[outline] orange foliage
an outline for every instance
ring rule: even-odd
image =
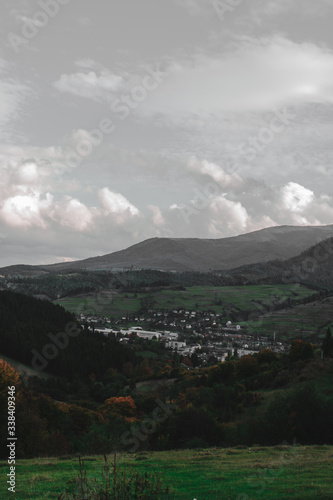
[[[136,411],[136,406],[134,400],[130,395],[125,397],[112,397],[106,400],[103,408],[104,412],[109,412],[126,417],[133,417]]]
[[[8,386],[15,386],[15,391],[17,391],[19,387],[20,383],[20,376],[18,371],[11,365],[7,362],[0,358],[0,394],[1,398],[7,398],[8,390]]]

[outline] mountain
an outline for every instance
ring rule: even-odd
[[[276,260],[246,265],[224,272],[225,276],[233,277],[234,282],[272,283],[283,282],[299,282],[332,288],[333,282],[333,236],[312,246],[296,256],[285,260]]]
[[[152,238],[120,251],[105,255],[72,262],[68,262],[42,266],[11,266],[0,269],[0,274],[32,274],[36,275],[48,272],[54,272],[61,273],[70,271],[89,270],[87,271],[130,269],[156,269],[166,271],[193,271],[228,270],[250,264],[278,259],[285,260],[296,256],[315,244],[333,236],[333,225],[325,226],[276,226],[233,237],[218,239],[181,238]]]

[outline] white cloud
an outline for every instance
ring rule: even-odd
[[[257,2],[253,2],[254,7],[251,13],[251,20],[256,24],[260,24],[266,21],[281,15],[289,15],[304,16],[319,17],[327,15],[327,14],[332,6],[331,0],[317,0],[315,4],[312,0],[266,0],[263,2],[260,0],[255,1]]]
[[[210,177],[221,187],[226,188],[234,187],[238,186],[242,184],[242,179],[237,173],[233,173],[229,174],[220,166],[215,163],[204,160],[200,160],[195,157],[191,157],[188,163],[188,167],[189,171],[196,172],[202,175],[206,175]]]
[[[50,214],[51,218],[62,226],[73,230],[78,232],[82,232],[87,231],[91,227],[93,220],[93,215],[91,210],[84,204],[78,200],[70,197],[66,197],[63,201],[55,204]]]
[[[86,69],[94,69],[98,66],[100,66],[93,60],[88,58],[84,58],[82,59],[78,59],[75,63],[78,67]]]
[[[134,216],[139,214],[139,210],[126,199],[122,194],[111,191],[109,188],[105,187],[98,191],[98,197],[102,207],[109,214],[126,214]]]
[[[107,70],[102,70],[98,75],[94,70],[87,73],[62,74],[61,77],[53,84],[60,92],[68,92],[81,97],[91,98],[98,101],[106,96],[119,90],[123,82],[123,78],[121,76],[111,73]]]
[[[314,193],[312,191],[297,183],[290,182],[281,189],[284,206],[289,210],[293,212],[300,212],[307,208],[309,204],[313,201],[314,197]]]
[[[39,180],[39,174],[37,165],[33,162],[28,162],[19,166],[16,173],[17,181],[20,184],[26,185],[29,184],[36,184]]]
[[[249,221],[249,216],[245,207],[240,202],[236,202],[229,200],[222,196],[217,196],[212,202],[210,206],[211,222],[210,222],[213,233],[220,236],[224,233],[226,227],[235,234],[245,232]]]
[[[153,217],[152,219],[155,226],[160,227],[158,226],[162,226],[165,224],[165,220],[162,214],[160,207],[159,207],[155,205],[149,205],[148,208],[152,211],[153,215]]]
[[[33,191],[26,193],[10,197],[5,200],[0,211],[0,217],[5,224],[10,227],[22,228],[26,228],[34,226],[41,228],[46,229],[47,223],[44,218],[46,212],[52,204],[53,196],[48,192],[43,199],[41,193]]]
[[[6,140],[10,135],[7,125],[20,117],[21,109],[24,101],[27,97],[28,93],[28,86],[18,81],[7,79],[2,79],[0,82],[0,132]]]
[[[332,103],[333,73],[333,53],[326,48],[310,43],[296,43],[282,36],[274,36],[256,39],[244,36],[239,38],[233,50],[226,50],[215,55],[210,53],[191,56],[192,62],[180,63],[181,69],[173,72],[154,95],[152,95],[142,111],[147,114],[162,113],[168,116],[178,117],[184,113],[184,120],[193,115],[203,116],[208,120],[213,116],[228,112],[270,111],[284,105],[309,103]]]

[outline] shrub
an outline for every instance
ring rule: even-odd
[[[117,456],[115,453],[113,463],[109,463],[106,456],[104,454],[104,465],[102,473],[102,480],[98,481],[87,477],[87,473],[84,467],[84,460],[79,459],[79,468],[78,477],[68,483],[67,490],[58,497],[58,500],[132,500],[140,498],[142,500],[157,500],[165,498],[169,498],[169,488],[164,488],[160,478],[146,473],[142,474],[135,472],[119,472],[117,462]]]

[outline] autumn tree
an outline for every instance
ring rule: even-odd
[[[127,417],[133,417],[136,412],[136,406],[134,400],[130,395],[125,397],[112,397],[106,400],[104,404],[102,409],[104,413],[112,413],[120,416]]]

